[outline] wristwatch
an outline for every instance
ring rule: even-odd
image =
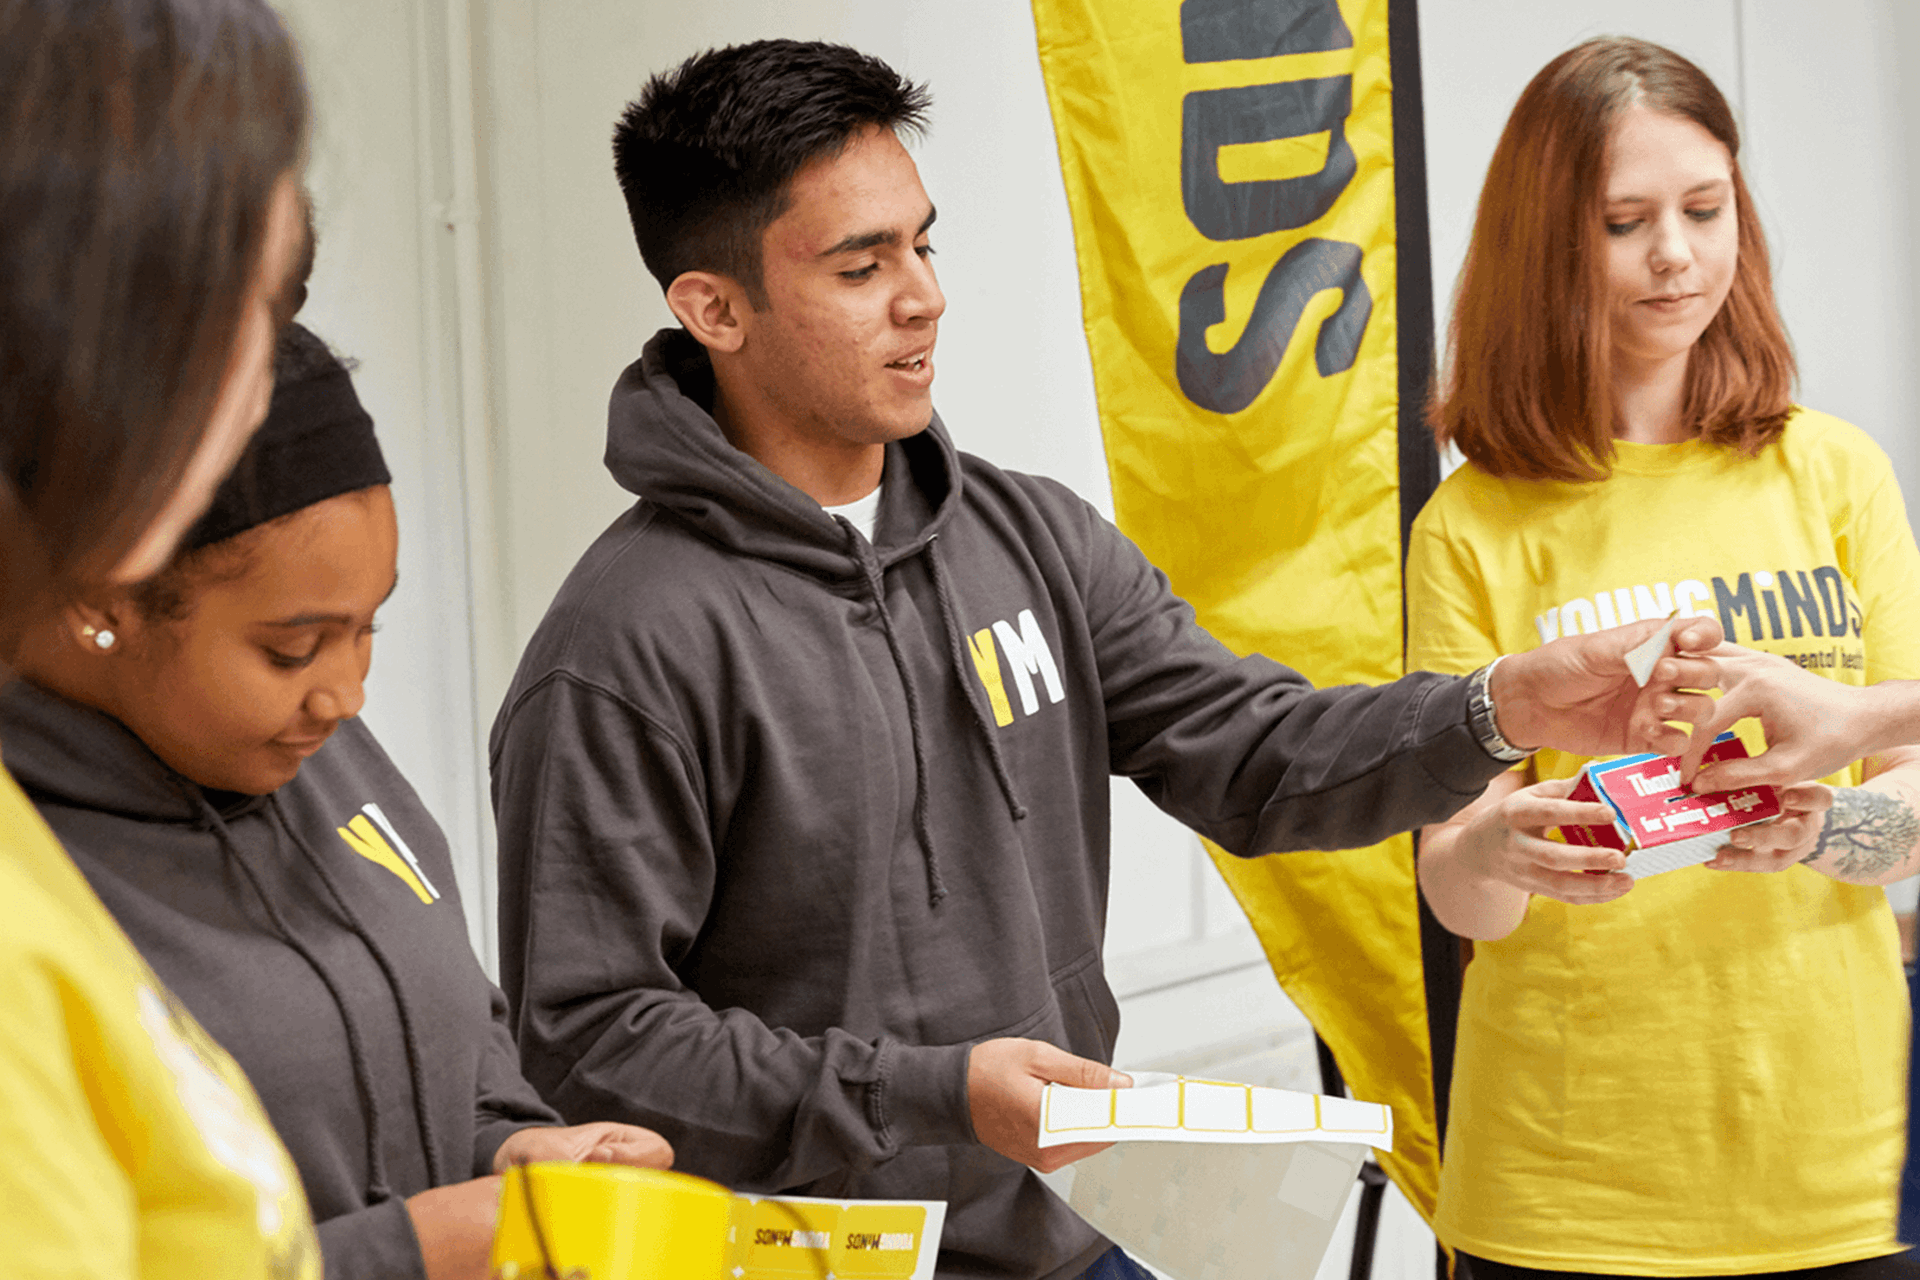
[[[1490,677],[1502,657],[1496,657],[1494,661],[1475,671],[1468,678],[1468,724],[1479,746],[1496,760],[1506,763],[1518,763],[1533,754],[1533,750],[1515,746],[1502,735],[1498,726],[1495,704],[1490,692]]]

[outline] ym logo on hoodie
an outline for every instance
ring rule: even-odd
[[[431,904],[441,896],[431,883],[412,851],[377,804],[370,802],[343,827],[336,828],[340,836],[355,853],[394,874],[425,904]]]
[[[1065,695],[1058,669],[1046,637],[1032,611],[1024,608],[1017,616],[1018,630],[1003,619],[969,636],[969,646],[975,669],[986,691],[996,724],[1002,727],[1012,724],[1014,716],[1002,675],[1000,657],[1003,653],[1020,698],[1022,713],[1030,717],[1040,706],[1033,678],[1039,675],[1051,705],[1064,701]]]

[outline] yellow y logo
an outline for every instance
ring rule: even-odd
[[[391,872],[410,888],[423,904],[431,904],[440,896],[409,847],[378,806],[370,802],[344,826],[336,830],[354,852]]]
[[[986,690],[996,725],[1003,727],[1012,723],[1012,711],[1005,691],[991,628],[984,628],[969,637],[969,647],[976,670]]]
[[[969,647],[974,666],[986,690],[996,724],[1002,727],[1012,724],[1013,713],[1002,675],[995,640],[1006,656],[1025,715],[1032,716],[1040,706],[1032,676],[1040,676],[1050,703],[1063,702],[1065,695],[1056,664],[1045,635],[1031,609],[1023,609],[1017,617],[1018,630],[1004,620],[982,629],[969,637]]]

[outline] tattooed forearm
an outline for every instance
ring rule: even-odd
[[[1802,861],[1810,863],[1832,856],[1832,868],[1842,879],[1871,881],[1907,858],[1920,838],[1920,818],[1909,803],[1889,793],[1861,788],[1836,788],[1814,851]]]

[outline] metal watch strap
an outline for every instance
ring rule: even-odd
[[[1468,714],[1469,726],[1478,744],[1494,759],[1506,763],[1518,763],[1533,754],[1532,750],[1517,747],[1506,739],[1499,730],[1494,702],[1489,689],[1491,675],[1501,658],[1497,657],[1493,662],[1473,672],[1468,678]]]

